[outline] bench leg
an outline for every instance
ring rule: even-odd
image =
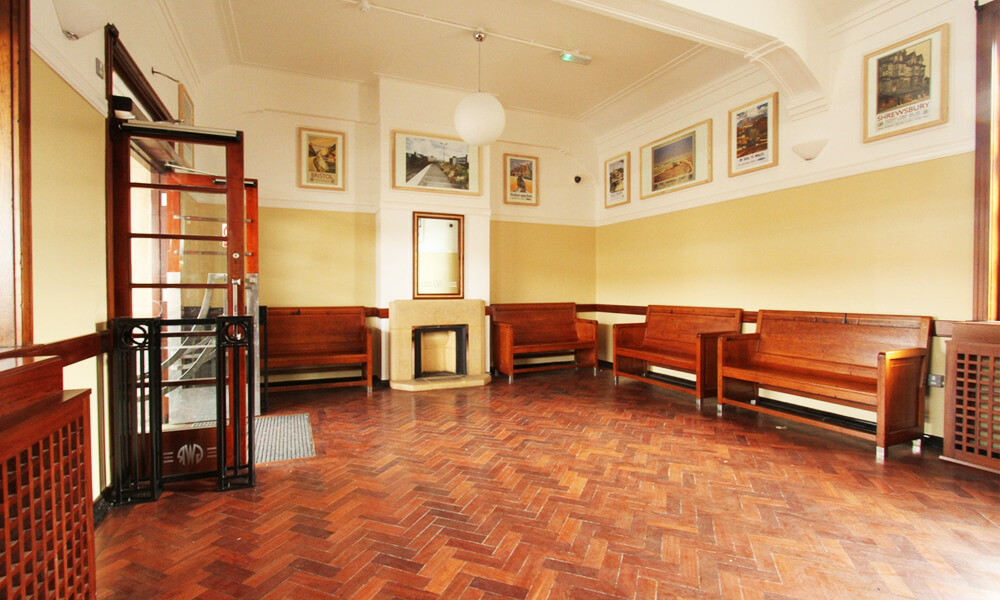
[[[702,399],[700,398],[696,398],[696,408],[700,411],[702,407]]]
[[[511,375],[508,375],[508,384],[512,384],[513,382],[513,374],[509,374]]]
[[[922,439],[917,439],[912,441],[912,453],[915,455],[920,455],[922,451]]]
[[[721,417],[723,414],[723,405],[721,402],[717,404],[717,408],[716,411],[717,417]]]
[[[617,386],[619,382],[619,377],[616,375],[615,374],[613,379],[614,381],[614,385]]]
[[[368,396],[372,396],[373,392],[373,387],[371,386],[366,386],[367,397]]]
[[[593,373],[595,377],[598,375],[598,367],[595,366],[593,369]]]
[[[881,464],[885,462],[885,447],[880,446],[876,446],[876,463]]]

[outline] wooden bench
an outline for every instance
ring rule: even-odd
[[[265,333],[262,354],[264,358],[263,372],[265,393],[268,387],[287,386],[365,386],[370,395],[372,388],[372,332],[366,325],[366,311],[364,307],[262,307],[262,322]],[[277,382],[271,381],[271,376],[340,370],[346,368],[361,369],[361,376],[319,379],[296,379]]]
[[[515,373],[582,367],[591,367],[597,373],[597,321],[576,318],[576,303],[524,303],[520,304],[495,304],[490,306],[492,329],[492,358],[495,370],[508,376],[508,382],[512,382]],[[524,359],[565,356],[573,353],[573,360],[539,363],[515,364],[515,359]]]
[[[758,312],[756,333],[725,336],[719,338],[718,392],[719,396],[718,414],[722,414],[723,405],[729,404],[814,425],[876,442],[876,460],[884,461],[885,447],[912,440],[915,452],[919,450],[923,427],[925,385],[932,321],[930,317],[782,311],[763,310]],[[866,419],[853,419],[760,397],[761,388],[873,412],[874,423]]]
[[[616,386],[620,377],[630,378],[693,394],[699,409],[704,398],[715,396],[717,387],[717,353],[719,336],[724,333],[739,334],[742,324],[742,309],[651,305],[647,309],[645,323],[614,324],[613,329],[613,367]],[[694,381],[650,371],[653,366],[694,374]]]

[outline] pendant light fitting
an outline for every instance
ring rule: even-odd
[[[477,92],[466,97],[457,106],[454,115],[454,125],[460,136],[466,142],[473,145],[487,145],[499,138],[505,126],[506,118],[503,106],[494,96],[481,91],[481,44],[486,38],[485,32],[480,28],[474,32],[473,38],[477,43]]]

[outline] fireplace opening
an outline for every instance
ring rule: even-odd
[[[463,324],[413,326],[414,379],[447,376],[467,376],[468,325]]]

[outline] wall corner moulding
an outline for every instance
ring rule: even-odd
[[[764,46],[747,53],[744,57],[749,61],[759,64],[772,80],[784,93],[787,114],[793,120],[808,117],[827,110],[828,106],[826,96],[816,76],[801,59],[794,50],[783,43],[776,40]]]

